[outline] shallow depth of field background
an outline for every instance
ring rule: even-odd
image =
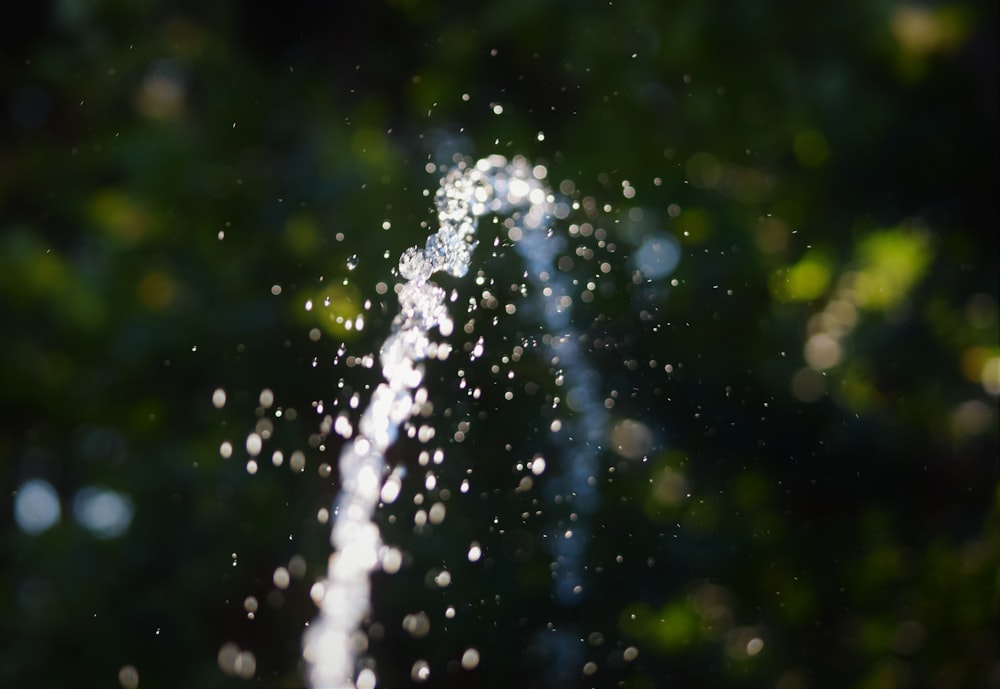
[[[601,507],[588,517],[587,588],[578,607],[553,602],[546,534],[559,525],[545,482],[572,462],[572,451],[550,440],[551,421],[572,416],[539,343],[545,334],[521,293],[522,260],[486,221],[469,277],[439,281],[457,294],[452,358],[427,365],[431,442],[403,439],[388,457],[408,470],[400,500],[380,512],[384,539],[406,555],[400,573],[375,575],[370,654],[384,686],[419,685],[423,661],[430,686],[998,687],[998,412],[997,15],[995,2],[555,2],[476,2],[460,8],[422,0],[357,3],[189,3],[55,0],[0,8],[0,686],[301,687],[301,632],[315,613],[308,587],[325,571],[329,529],[316,516],[335,496],[339,435],[319,433],[323,414],[364,406],[379,373],[358,360],[377,351],[396,309],[394,265],[403,250],[428,236],[430,198],[453,155],[521,154],[540,164],[580,208],[554,228],[567,241],[559,267],[579,282],[574,319],[609,415],[596,483]],[[582,640],[579,656],[559,656],[545,636],[565,629]],[[255,471],[248,471],[247,433],[271,429]],[[439,447],[446,456],[429,488],[419,454]],[[440,500],[448,507],[442,523],[416,527],[417,512]],[[481,660],[469,670],[459,660],[473,647]],[[667,258],[649,258],[650,241],[670,250]],[[547,464],[540,477],[527,464],[541,453]],[[433,579],[445,567],[453,581],[443,589]]]

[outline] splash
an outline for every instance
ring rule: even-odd
[[[589,450],[582,453],[557,489],[570,500],[577,495],[581,508],[592,511],[595,500],[593,469],[603,420],[596,420],[593,373],[581,365],[581,353],[569,321],[567,285],[554,278],[558,244],[546,241],[557,204],[545,181],[545,167],[531,165],[522,157],[507,159],[496,154],[472,164],[460,163],[447,174],[434,198],[440,226],[422,247],[410,247],[399,260],[399,275],[406,280],[398,292],[400,310],[379,353],[383,377],[361,417],[355,436],[345,445],[338,461],[341,483],[331,535],[332,552],[325,579],[316,583],[312,592],[320,613],[305,635],[303,656],[309,666],[308,679],[312,687],[374,687],[375,673],[366,667],[355,679],[356,655],[368,645],[361,626],[370,604],[370,576],[377,568],[386,566],[394,551],[383,544],[373,516],[379,501],[392,502],[399,485],[387,480],[386,452],[398,435],[399,428],[419,409],[418,396],[423,377],[423,361],[446,354],[447,346],[434,343],[429,336],[435,327],[446,339],[455,327],[447,308],[445,291],[430,280],[440,270],[460,278],[468,272],[479,218],[489,213],[509,217],[508,230],[529,268],[527,272],[544,293],[543,320],[556,334],[547,340],[553,363],[583,372],[570,394],[580,412],[579,427],[591,429],[586,434]],[[579,581],[583,537],[569,532],[556,540],[555,557],[561,568],[556,587],[557,599],[570,601],[582,591]]]

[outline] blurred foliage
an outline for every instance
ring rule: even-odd
[[[515,290],[524,269],[508,244],[483,234],[469,280],[440,282],[481,306],[454,335],[452,360],[427,363],[432,446],[404,438],[389,457],[409,468],[401,501],[380,513],[385,540],[405,551],[403,572],[375,575],[370,652],[385,687],[410,684],[413,663],[427,660],[433,686],[547,686],[1000,687],[998,421],[997,7],[995,3],[558,2],[446,3],[412,0],[359,3],[189,3],[53,0],[0,7],[0,209],[0,483],[0,686],[300,686],[300,633],[316,612],[307,591],[326,566],[329,529],[316,516],[336,496],[338,436],[320,431],[323,409],[363,407],[379,373],[368,365],[394,314],[395,260],[429,233],[428,197],[453,155],[522,154],[547,166],[551,182],[580,205],[556,231],[569,237],[564,264],[586,292],[574,314],[612,414],[590,539],[585,603],[564,609],[552,601],[546,534],[560,510],[545,496],[546,476],[566,469],[548,437],[557,388],[536,344],[545,334]],[[33,478],[53,486],[62,518],[36,534],[15,520],[16,500]],[[645,238],[670,235],[681,242],[681,264],[668,279],[645,279],[631,257]],[[86,507],[96,488],[124,498],[135,512],[120,536],[88,526]],[[414,528],[414,495],[447,491],[448,517],[441,525]],[[564,629],[583,640],[583,656],[560,660],[548,638]],[[440,486],[427,490],[419,453],[441,445]],[[402,618],[424,610],[432,622],[426,638],[405,633]],[[269,435],[258,467],[243,445],[250,431]],[[541,452],[549,458],[547,474],[526,483],[526,463]],[[482,654],[476,670],[461,670],[457,660],[470,645]],[[425,583],[443,565],[454,575],[447,591]],[[476,564],[465,556],[473,541],[485,552]],[[292,573],[287,589],[274,581],[280,566]],[[485,354],[467,362],[479,337]]]

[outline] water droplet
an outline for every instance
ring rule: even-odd
[[[359,262],[358,256],[355,254],[349,257],[346,262],[347,270],[351,271],[355,270],[358,266]]]
[[[413,664],[411,671],[411,678],[416,682],[425,682],[430,676],[430,667],[426,660],[418,660]]]
[[[248,453],[252,456],[257,456],[260,452],[262,448],[262,439],[260,435],[252,431],[246,438],[246,448]]]
[[[125,665],[120,669],[118,677],[120,686],[124,689],[137,689],[139,682],[139,677],[138,670],[132,665]]]
[[[477,649],[473,648],[469,648],[462,654],[461,665],[464,670],[473,670],[479,665],[480,655]]]
[[[431,626],[430,620],[428,616],[424,611],[414,614],[409,614],[404,617],[402,624],[403,629],[415,638],[423,638],[429,633]]]

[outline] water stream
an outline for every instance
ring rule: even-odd
[[[356,674],[357,654],[368,646],[361,625],[370,608],[370,576],[377,568],[398,569],[399,551],[383,543],[374,516],[380,502],[391,503],[399,493],[399,477],[388,470],[384,454],[397,438],[400,427],[418,411],[428,392],[422,387],[425,359],[445,359],[450,351],[447,339],[454,329],[445,291],[430,279],[439,271],[461,278],[468,272],[479,219],[488,213],[505,218],[503,225],[525,264],[525,276],[541,296],[537,309],[546,329],[544,346],[573,414],[564,427],[560,422],[550,429],[568,459],[548,489],[554,501],[567,507],[567,515],[553,523],[547,537],[552,546],[555,601],[571,606],[584,596],[583,561],[587,537],[587,516],[597,507],[596,466],[605,421],[603,405],[597,392],[598,376],[586,365],[570,316],[572,286],[554,265],[565,241],[550,228],[555,216],[565,216],[566,203],[559,203],[546,184],[546,169],[517,156],[512,161],[495,154],[472,164],[460,162],[444,177],[434,199],[439,226],[422,247],[408,248],[399,260],[399,274],[406,282],[397,290],[400,307],[379,355],[384,380],[378,385],[339,457],[341,490],[333,509],[332,550],[326,577],[312,588],[320,612],[305,634],[302,654],[308,665],[308,680],[312,687],[373,687],[378,679],[370,666]],[[440,343],[430,339],[434,328],[446,339]],[[566,657],[565,649],[553,652]]]

